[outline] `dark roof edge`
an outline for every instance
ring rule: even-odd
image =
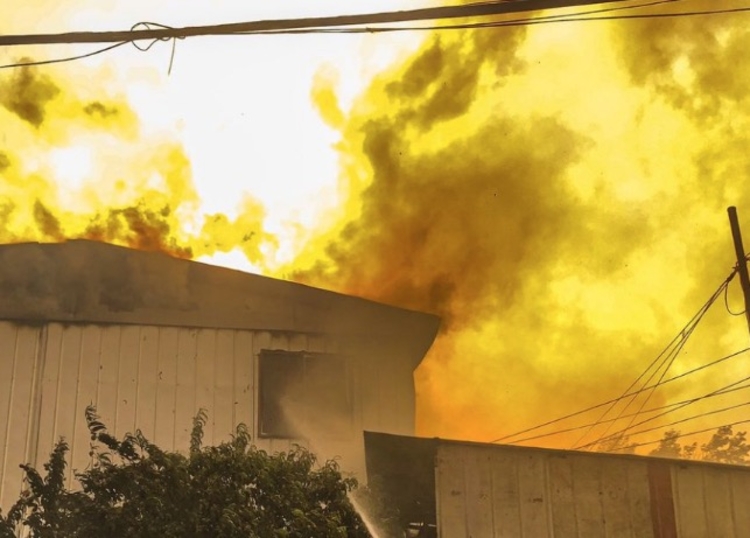
[[[403,337],[415,355],[416,366],[435,338],[441,321],[436,316],[302,284],[244,272],[201,262],[175,258],[160,252],[150,252],[86,240],[72,240],[65,243],[19,243],[0,246],[0,319],[34,323],[56,321],[65,323],[118,324],[134,324],[338,334],[380,337],[385,336]]]
[[[470,448],[508,450],[523,452],[534,452],[560,456],[574,456],[582,455],[600,458],[635,460],[642,462],[663,462],[671,465],[712,467],[716,468],[740,470],[744,472],[750,472],[750,465],[729,464],[702,460],[691,460],[632,454],[592,452],[577,450],[525,446],[462,440],[457,440],[434,437],[420,437],[378,432],[364,431],[365,438],[370,437],[386,443],[390,441],[394,443],[431,446],[436,449],[442,446],[465,446]]]

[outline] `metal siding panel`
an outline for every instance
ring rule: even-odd
[[[192,420],[197,412],[196,401],[197,331],[193,329],[181,329],[179,333],[177,363],[177,382],[175,406],[175,425],[174,450],[188,451]]]
[[[530,538],[542,537],[550,535],[549,521],[550,501],[548,494],[546,475],[546,468],[544,457],[540,454],[533,454],[529,453],[518,457],[518,464],[520,508],[522,527],[522,536]]]
[[[119,364],[117,388],[116,413],[114,420],[114,430],[119,437],[128,432],[133,432],[136,427],[137,408],[140,404],[138,391],[141,348],[140,326],[122,326],[121,333],[119,355]]]
[[[81,363],[82,327],[74,325],[70,325],[63,328],[63,333],[60,363],[60,371],[54,424],[55,428],[55,442],[60,437],[64,438],[70,444],[74,435],[77,416],[77,411],[76,407]],[[73,475],[69,465],[67,477],[66,487],[70,488],[73,484]],[[49,448],[43,457],[44,461],[53,447]]]
[[[521,512],[520,503],[520,484],[518,468],[518,458],[516,454],[508,451],[498,451],[493,454],[492,459],[491,471],[493,488],[493,519],[495,526],[494,533],[495,537],[512,538],[522,536]]]
[[[237,424],[235,414],[235,379],[234,362],[235,332],[230,330],[217,330],[215,344],[215,373],[214,384],[216,392],[215,397],[215,406],[210,418],[214,426],[214,443],[227,440]]]
[[[13,401],[17,365],[19,360],[17,351],[18,331],[16,326],[9,323],[0,322],[0,507],[11,504],[15,500],[21,484],[18,480],[20,474],[13,469],[23,461],[15,461],[19,456],[18,435],[12,435]]]
[[[466,523],[466,519],[469,508],[466,501],[464,460],[465,450],[459,447],[439,447],[437,453],[436,498],[438,509],[438,526],[440,538],[468,538],[468,531]]]
[[[570,456],[551,456],[548,460],[548,475],[552,516],[552,535],[564,537],[579,537],[574,500],[575,496],[574,489],[575,484]]]
[[[476,450],[467,454],[465,461],[465,485],[467,509],[467,532],[470,537],[490,538],[494,536],[493,504],[493,493],[491,467],[492,463],[491,456],[491,450]]]
[[[604,536],[604,517],[602,503],[601,469],[597,458],[588,457],[584,455],[573,459],[573,470],[575,478],[575,493],[576,515],[578,522],[579,535],[583,537],[596,536]]]
[[[204,427],[204,436],[203,440],[205,445],[214,445],[214,426],[216,414],[216,365],[217,361],[216,352],[216,337],[217,331],[213,329],[199,329],[197,333],[196,350],[196,411],[201,408],[206,409],[209,417]]]
[[[72,410],[73,414],[73,429],[68,440],[70,451],[68,455],[69,469],[74,472],[82,472],[90,463],[89,453],[90,449],[89,433],[85,418],[85,410],[88,405],[95,402],[96,398],[99,373],[99,355],[101,339],[101,332],[98,326],[88,325],[81,328],[80,339],[79,364],[78,381],[75,396],[75,404]],[[107,417],[103,417],[107,425]]]
[[[608,538],[642,538],[634,536],[631,521],[628,482],[628,468],[633,462],[615,459],[608,460],[600,459],[601,471],[601,494],[604,529],[604,535]]]
[[[160,350],[160,329],[153,326],[142,326],[139,332],[139,344],[138,391],[136,421],[136,428],[141,430],[144,436],[152,442],[156,441],[157,410],[159,374]]]
[[[676,465],[672,467],[672,478],[674,494],[675,512],[678,530],[678,537],[683,538],[703,538],[711,536],[706,522],[705,498],[703,492],[703,474],[700,468]]]
[[[714,468],[704,468],[703,475],[704,494],[706,501],[706,512],[707,528],[711,530],[711,538],[735,538],[734,530],[733,511],[730,480],[730,471]]]
[[[172,450],[174,446],[175,414],[177,367],[178,339],[179,329],[170,327],[159,328],[157,382],[156,386],[155,429],[153,441],[164,450]]]
[[[654,534],[653,523],[651,513],[651,506],[647,464],[639,462],[635,464],[628,465],[627,481],[628,493],[628,501],[634,538],[653,538]]]
[[[732,495],[733,513],[733,517],[735,525],[735,537],[740,538],[747,536],[750,525],[750,485],[750,473],[745,472],[741,473],[737,472],[732,472],[730,476],[730,486]]]
[[[114,431],[115,425],[118,395],[117,391],[119,375],[121,326],[114,325],[102,328],[99,355],[99,367],[96,402],[97,410],[106,425]]]
[[[44,351],[44,361],[40,393],[41,405],[39,421],[37,445],[34,449],[33,463],[38,467],[46,461],[56,441],[56,419],[58,404],[58,394],[60,387],[64,330],[60,324],[48,324],[48,329],[46,349]]]
[[[38,352],[40,329],[34,327],[14,326],[0,322],[0,383],[3,389],[0,393],[8,397],[0,399],[0,408],[4,408],[1,416],[4,420],[0,425],[0,493],[0,506],[14,502],[21,490],[23,474],[18,465],[30,462],[30,452],[28,442],[33,424],[33,410],[34,382]]]

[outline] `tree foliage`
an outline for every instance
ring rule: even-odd
[[[750,464],[750,445],[748,445],[745,432],[734,433],[731,425],[719,427],[708,442],[701,445],[699,450],[697,442],[687,445],[682,445],[679,441],[681,434],[678,430],[673,429],[666,431],[657,448],[651,451],[650,455],[670,458],[693,459],[733,464]]]
[[[81,487],[74,491],[65,488],[65,456],[69,447],[63,439],[58,442],[44,467],[47,475],[43,477],[30,465],[23,465],[27,488],[5,517],[0,513],[0,538],[11,537],[19,527],[31,538],[97,538],[101,537],[178,538],[184,537],[207,538],[307,538],[315,536],[335,538],[363,538],[371,536],[350,501],[349,495],[357,486],[356,479],[343,477],[335,460],[318,465],[314,455],[302,447],[271,455],[253,445],[245,425],[238,426],[231,440],[212,447],[205,447],[202,443],[206,414],[202,409],[194,419],[188,455],[161,450],[138,431],[119,440],[109,433],[92,406],[86,410],[86,419],[91,436],[91,464],[85,471],[74,474]]]

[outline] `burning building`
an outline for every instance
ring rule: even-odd
[[[24,243],[0,246],[0,478],[0,507],[15,501],[22,485],[21,462],[41,466],[60,436],[68,440],[70,469],[83,469],[88,462],[89,446],[84,410],[92,402],[111,432],[119,436],[138,429],[165,450],[187,450],[193,417],[201,407],[209,412],[204,441],[210,444],[227,439],[237,424],[245,423],[260,448],[272,451],[283,450],[293,443],[306,445],[322,458],[340,457],[344,469],[361,473],[364,469],[363,429],[413,435],[415,400],[413,372],[434,340],[440,323],[436,317],[293,283],[170,257],[160,253],[139,251],[91,241],[80,240],[57,244]]]

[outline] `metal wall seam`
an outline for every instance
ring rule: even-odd
[[[33,373],[32,398],[32,405],[26,451],[25,449],[26,459],[37,469],[39,465],[38,457],[39,451],[40,426],[42,407],[42,385],[44,369],[46,364],[47,344],[48,340],[49,324],[45,324],[40,328]]]

